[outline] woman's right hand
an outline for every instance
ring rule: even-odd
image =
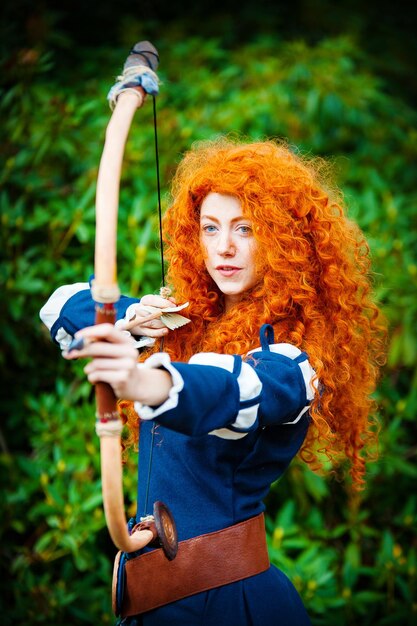
[[[134,317],[137,323],[132,326],[132,323],[127,320],[118,320],[117,327],[121,330],[125,329],[129,323],[129,330],[132,335],[137,335],[155,338],[162,337],[168,334],[169,330],[160,319],[153,319],[149,321],[141,322],[141,319],[145,319],[150,317],[150,313],[144,307],[149,306],[162,310],[176,305],[175,299],[171,297],[167,299],[157,295],[148,294],[142,297],[140,303],[134,305],[129,309],[130,319]]]

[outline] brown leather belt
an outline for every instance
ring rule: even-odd
[[[245,521],[224,529],[179,542],[177,556],[170,562],[164,554],[162,549],[156,549],[126,561],[125,566],[126,578],[120,612],[122,617],[137,615],[188,596],[253,576],[267,570],[270,566],[266,543],[264,516],[262,514]],[[121,554],[119,551],[115,562],[113,580],[113,608],[116,613],[116,593],[118,569]]]

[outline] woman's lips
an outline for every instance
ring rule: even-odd
[[[231,277],[238,273],[241,269],[240,267],[221,265],[223,266],[217,266],[216,269],[222,276],[227,277]]]

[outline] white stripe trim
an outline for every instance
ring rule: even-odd
[[[237,379],[239,385],[240,393],[240,400],[241,402],[255,398],[261,393],[262,388],[262,384],[255,370],[252,366],[247,363],[243,362],[242,364],[241,371]]]
[[[235,360],[233,355],[219,354],[217,353],[205,352],[194,354],[189,360],[189,364],[193,364],[204,365],[210,366],[219,367],[228,371],[232,373],[234,368],[234,364]]]
[[[51,295],[45,304],[41,309],[39,313],[40,318],[47,327],[49,331],[58,318],[63,307],[70,298],[77,293],[84,290],[89,290],[89,283],[79,283],[64,285],[56,289]]]
[[[307,359],[299,364],[303,377],[306,389],[307,400],[310,401],[315,397],[315,393],[318,387],[318,379],[313,380],[316,374],[315,370],[311,366]]]
[[[71,343],[73,339],[73,336],[68,333],[63,327],[60,327],[56,333],[55,335],[55,339],[58,343],[62,351],[66,351]]]
[[[244,362],[241,365],[241,370],[237,380],[239,387],[239,401],[243,402],[258,397],[262,389],[262,384],[256,372],[252,366]],[[215,353],[198,353],[189,360],[190,364],[208,365],[222,368],[232,373],[234,369],[235,362],[235,358],[241,358],[230,355],[223,355]],[[255,424],[258,412],[259,404],[239,410],[236,419],[231,426],[239,429],[248,430]],[[241,436],[237,437],[233,435],[237,434],[242,435],[242,433],[236,433],[227,429],[219,429],[208,434],[214,434],[223,438],[234,439],[242,438]],[[225,437],[225,433],[232,433],[232,435]]]
[[[282,425],[291,425],[297,423],[305,413],[309,410],[310,406],[308,405],[301,410],[301,411],[296,418],[292,421],[287,422],[283,422]]]
[[[243,438],[247,436],[248,433],[240,433],[232,431],[227,428],[223,428],[221,429],[217,429],[212,431],[207,434],[212,435],[213,435],[223,439],[230,440],[238,440]]]
[[[252,406],[239,410],[237,417],[235,421],[232,426],[239,429],[248,430],[252,428],[256,421],[259,407],[259,403]]]

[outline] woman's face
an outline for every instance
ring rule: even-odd
[[[254,259],[256,244],[253,234],[251,221],[243,215],[240,201],[236,197],[212,192],[208,194],[202,203],[200,213],[200,239],[205,255],[205,264],[209,274],[225,297],[226,310],[241,299],[243,293],[247,291],[257,283],[258,277]]]

